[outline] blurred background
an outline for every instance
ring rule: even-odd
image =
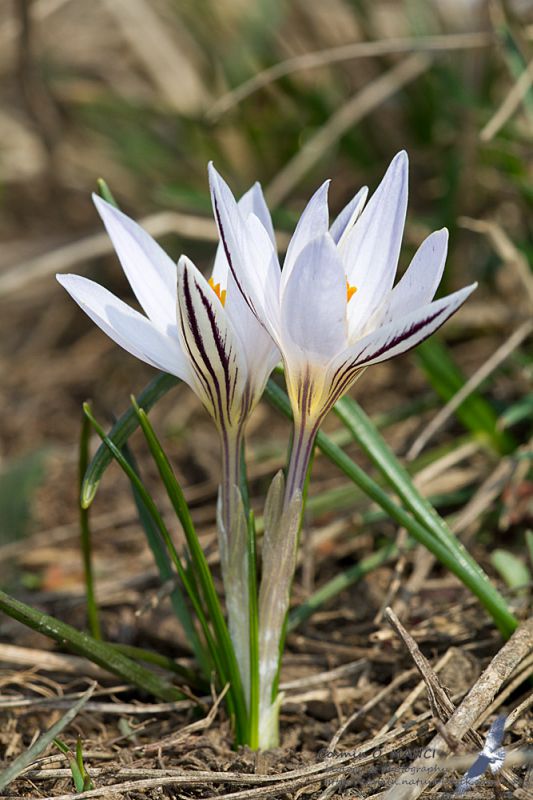
[[[54,280],[54,272],[76,272],[94,278],[132,303],[132,296],[90,200],[98,178],[104,177],[122,208],[156,235],[175,259],[183,252],[208,271],[216,248],[205,167],[211,158],[237,194],[261,180],[280,232],[290,232],[308,196],[330,176],[332,215],[365,183],[374,189],[396,151],[406,147],[411,159],[409,210],[401,270],[426,234],[445,225],[451,229],[451,247],[443,289],[449,291],[478,279],[481,288],[443,332],[436,347],[371,370],[355,388],[355,395],[402,458],[407,455],[428,423],[472,375],[478,384],[465,403],[450,412],[425,449],[460,453],[423,490],[438,497],[442,513],[456,512],[477,497],[466,526],[482,555],[505,537],[506,547],[524,553],[524,530],[531,522],[532,484],[519,455],[531,436],[533,361],[530,348],[532,289],[533,3],[522,0],[327,0],[91,0],[5,0],[0,6],[0,565],[4,583],[50,597],[82,593],[77,521],[77,451],[82,401],[92,397],[97,415],[107,426],[153,376],[153,371],[122,351],[96,329]],[[190,391],[179,387],[152,413],[207,537],[212,534],[218,469],[212,426]],[[109,472],[93,510],[97,579],[102,602],[113,604],[118,561],[132,591],[153,570],[128,490],[117,471]],[[253,489],[260,496],[274,470],[280,467],[288,427],[261,405],[250,426]],[[311,549],[317,561],[330,551],[331,537],[345,540],[336,558],[351,563],[372,546],[368,537],[352,538],[364,500],[353,495],[339,498],[335,510],[346,509],[339,528]],[[317,458],[317,493],[338,488],[339,478]],[[308,560],[300,597],[314,585],[315,573]],[[492,495],[485,487],[506,466]],[[478,536],[488,514],[491,525]]]

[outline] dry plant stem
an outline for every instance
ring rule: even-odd
[[[410,83],[431,67],[432,58],[428,55],[418,53],[408,57],[352,96],[296,154],[281,170],[264,192],[270,204],[277,205],[283,201],[309,169],[316,165],[318,159],[350,129],[404,86]]]
[[[296,56],[279,63],[257,74],[217,100],[207,114],[208,119],[214,119],[226,112],[253,93],[286,75],[299,71],[307,70],[353,59],[375,57],[398,53],[407,53],[411,51],[443,51],[484,48],[493,44],[496,40],[494,33],[481,31],[463,34],[409,37],[405,38],[390,38],[374,41],[352,43]]]
[[[71,270],[76,265],[113,251],[113,245],[106,233],[98,233],[61,246],[7,268],[0,277],[0,296],[4,296],[27,287],[36,280],[60,272]],[[178,234],[186,238],[203,241],[217,241],[216,223],[200,217],[174,212],[160,212],[141,219],[140,224],[155,238],[172,233]]]
[[[182,42],[174,41],[172,30],[158,14],[153,4],[144,0],[104,0],[103,5],[114,21],[140,63],[145,68],[160,96],[170,107],[179,113],[190,114],[200,111],[205,107],[209,99],[208,93],[191,59],[186,57]]]
[[[407,459],[411,460],[417,457],[432,437],[446,422],[469,395],[479,387],[502,362],[506,360],[510,354],[516,350],[520,345],[533,331],[533,321],[527,320],[496,350],[466,382],[462,387],[431,421],[413,444],[407,454]]]
[[[533,60],[531,60],[527,67],[506,96],[503,102],[489,121],[480,132],[480,137],[482,141],[490,141],[498,132],[514,113],[533,84]],[[530,122],[529,117],[525,118]]]
[[[476,723],[493,699],[500,688],[518,666],[533,650],[533,618],[530,618],[521,625],[493,659],[488,667],[476,682],[464,700],[457,708],[445,726],[446,735],[461,740]],[[416,800],[437,774],[438,757],[433,759],[416,759],[405,773],[403,773],[385,795],[383,800]],[[428,751],[447,753],[449,748],[441,734],[435,736],[428,746]],[[413,784],[413,772],[417,770],[417,783]]]

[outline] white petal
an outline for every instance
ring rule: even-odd
[[[301,251],[292,270],[282,297],[281,310],[282,333],[284,356],[295,347],[302,357],[322,360],[326,363],[337,353],[346,347],[346,281],[343,267],[332,239],[328,233],[314,239]]]
[[[260,183],[256,182],[241,198],[237,204],[245,221],[250,214],[254,214],[260,221],[267,232],[275,248],[276,245],[275,234],[270,213],[264,197]]]
[[[271,240],[274,247],[276,247],[275,235],[270,213],[266,204],[260,184],[256,182],[240,199],[237,204],[238,208],[244,221],[253,213],[258,217]],[[228,264],[222,243],[220,243],[217,248],[215,260],[212,275],[214,283],[226,287],[228,268]]]
[[[184,347],[200,388],[201,398],[210,412],[221,425],[233,425],[239,422],[247,411],[246,402],[247,366],[241,350],[239,340],[219,299],[200,272],[189,259],[182,255],[178,263],[178,300],[180,328]]]
[[[227,278],[227,290],[225,306],[225,310],[239,338],[242,350],[247,363],[249,381],[255,404],[262,394],[265,384],[273,368],[281,361],[281,355],[272,338],[252,312],[236,286],[232,273],[230,271]]]
[[[407,314],[416,309],[431,302],[441,281],[446,259],[448,242],[448,232],[446,228],[433,233],[425,239],[417,251],[404,275],[392,291],[385,316],[386,322]]]
[[[126,215],[94,194],[94,202],[107,230],[128,280],[140,304],[150,319],[159,330],[165,331],[168,325],[175,325],[176,281],[176,266],[172,260],[146,231]]]
[[[364,207],[368,193],[368,187],[363,187],[343,209],[339,214],[331,226],[329,232],[337,246],[349,232],[359,217]]]
[[[270,319],[266,309],[275,310],[279,304],[279,294],[280,272],[276,254],[268,233],[255,215],[251,214],[245,222],[242,218],[232,193],[227,185],[210,163],[209,171],[214,213],[227,261],[238,288],[251,309],[260,321],[268,327],[277,321]]]
[[[424,306],[376,330],[349,348],[347,355],[352,366],[366,366],[384,361],[411,349],[434,333],[465,301],[474,290],[478,284],[473,284],[452,294]]]
[[[62,285],[85,312],[107,335],[128,352],[152,366],[174,375],[188,382],[190,375],[178,338],[173,339],[156,329],[147,318],[123,302],[106,289],[93,281],[77,275],[56,275],[58,282]]]
[[[363,326],[377,308],[387,297],[393,283],[398,261],[407,207],[408,160],[405,152],[401,152],[394,158],[378,188],[370,199],[364,210],[352,229],[343,240],[340,247],[349,284],[358,288],[348,307],[351,331],[358,325]]]
[[[326,180],[319,188],[311,198],[301,215],[288,247],[283,267],[281,281],[282,293],[286,285],[298,256],[310,241],[318,236],[327,232],[329,227],[328,192],[330,180]]]

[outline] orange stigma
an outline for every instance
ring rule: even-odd
[[[347,302],[351,301],[350,300],[357,291],[357,287],[353,286],[351,286],[346,280],[347,298]]]
[[[221,290],[220,283],[215,284],[213,278],[211,277],[208,282],[211,287],[219,299],[222,305],[225,306],[226,296],[226,290]]]

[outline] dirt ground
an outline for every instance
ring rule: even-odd
[[[530,452],[530,418],[515,427],[516,448],[501,456],[450,414],[422,452],[432,457],[416,462],[415,479],[498,586],[523,624],[517,639],[506,645],[489,617],[466,589],[361,495],[320,453],[316,458],[293,596],[294,609],[387,541],[397,542],[399,554],[343,589],[290,632],[282,669],[281,747],[265,754],[233,749],[230,722],[215,690],[205,696],[176,680],[189,699],[160,703],[4,615],[0,615],[0,765],[6,769],[96,681],[94,692],[62,737],[73,752],[78,736],[93,789],[76,795],[66,755],[51,745],[6,789],[5,798],[256,798],[386,798],[387,788],[413,785],[425,797],[449,798],[498,714],[509,715],[505,749],[517,754],[495,779],[489,772],[466,797],[533,799],[531,670],[533,646],[530,605],[531,585],[513,591],[495,570],[490,553],[501,546],[523,557],[525,531],[533,525],[532,484],[525,452]],[[185,31],[177,36],[188,59],[188,99],[171,97],[129,40],[84,2],[35,4],[41,23],[24,44],[24,2],[0,8],[0,75],[0,134],[3,138],[0,282],[0,589],[81,629],[87,624],[79,542],[77,452],[83,400],[92,399],[96,416],[108,427],[155,373],[119,349],[91,324],[53,279],[55,269],[84,272],[126,298],[130,294],[98,226],[88,195],[102,173],[137,217],[172,204],[171,188],[158,195],[154,187],[170,163],[151,150],[137,173],[126,160],[138,157],[134,146],[120,163],[91,103],[103,84],[119,97],[150,98],[158,136],[167,144],[177,131],[194,139],[191,107],[202,94],[193,77],[206,71],[210,53]],[[474,375],[532,314],[523,270],[526,246],[505,248],[498,231],[527,240],[527,203],[489,179],[474,198],[465,196],[460,211],[495,221],[493,228],[477,230],[471,216],[456,232],[460,256],[453,255],[452,282],[464,283],[463,266],[482,278],[474,300],[446,328],[446,341],[464,375]],[[148,649],[193,668],[192,653],[161,589],[128,484],[113,465],[106,473],[91,512],[97,594],[105,640]],[[219,462],[211,423],[187,387],[178,386],[153,409],[151,416],[188,500],[219,585],[215,522]],[[352,392],[402,460],[443,405],[413,355],[368,371]],[[251,420],[247,445],[252,504],[259,514],[270,479],[284,464],[289,425],[263,402]],[[205,196],[187,189],[192,211],[159,223],[163,240],[175,257],[189,244],[202,268],[213,262],[215,244]],[[531,392],[530,332],[482,384],[484,396],[497,409],[513,407]],[[290,48],[281,43],[279,57],[305,52],[313,41],[326,48],[362,32],[330,23],[321,30],[319,11]],[[445,734],[447,755],[435,754],[435,741],[456,707],[464,714],[481,703],[473,688],[492,698],[458,741]],[[130,440],[145,479],[179,542],[181,536],[140,436]],[[435,192],[428,153],[417,155],[414,143],[414,170],[424,187],[414,191],[417,215]],[[242,140],[232,128],[214,132],[219,153],[235,165]],[[179,150],[184,175],[202,186],[206,146],[189,157]],[[332,416],[324,426],[360,464],[372,469]],[[416,760],[451,759],[444,770],[417,771]],[[411,247],[426,227],[413,213],[406,236]],[[521,159],[529,141],[520,135],[508,148]],[[324,511],[319,502],[325,493],[345,489]],[[270,94],[291,112],[292,95]],[[259,133],[251,124],[245,162]],[[62,61],[49,59],[61,42]],[[168,103],[177,117],[162,118]],[[247,165],[234,170],[244,182]],[[339,20],[350,4],[338,3]],[[394,624],[395,614],[412,638]],[[485,199],[486,185],[498,199]],[[168,7],[157,3],[164,22]]]

